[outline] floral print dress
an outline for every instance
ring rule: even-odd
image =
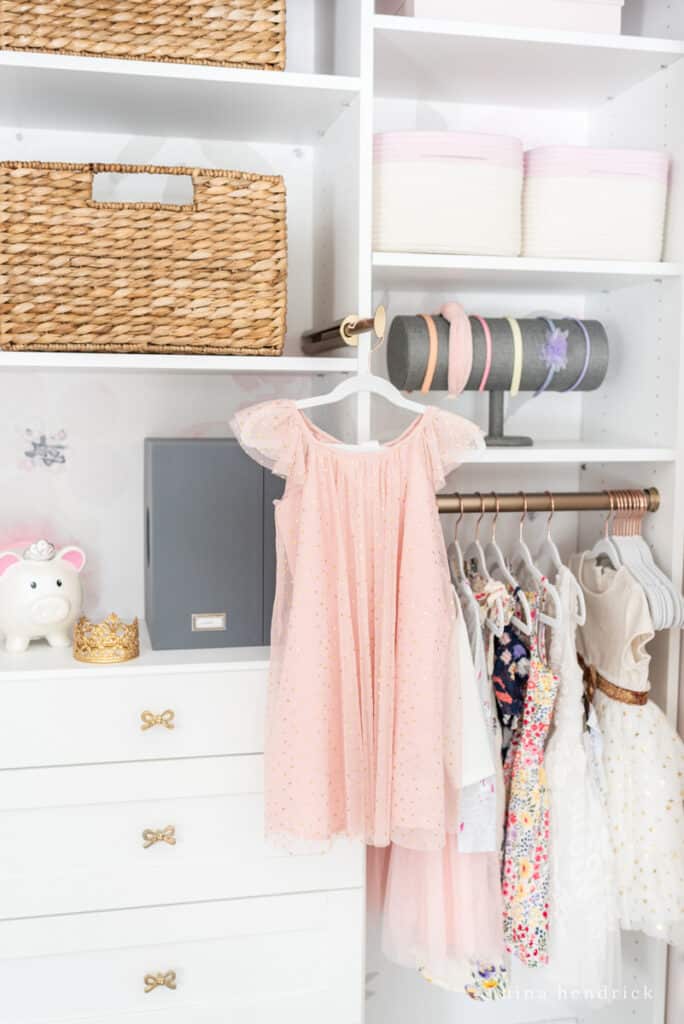
[[[507,771],[510,781],[510,793],[506,819],[502,879],[504,911],[504,935],[507,949],[529,967],[548,963],[549,898],[550,876],[548,853],[549,837],[549,802],[544,764],[544,749],[551,722],[558,685],[558,678],[545,662],[538,629],[538,609],[531,603],[533,630],[530,639],[530,662],[525,694],[522,722],[514,737],[508,756]]]
[[[495,638],[494,643],[495,656],[494,663],[493,682],[501,724],[513,729],[523,713],[525,690],[530,666],[529,649],[523,637],[519,636],[513,627],[508,626],[500,638]]]
[[[496,700],[498,714],[502,729],[502,757],[505,763],[504,774],[507,793],[510,785],[510,772],[506,767],[506,762],[510,766],[511,744],[517,733],[523,716],[526,686],[530,669],[530,657],[529,640],[517,632],[510,620],[515,610],[515,598],[517,591],[510,596],[510,603],[508,611],[508,623],[501,637],[494,636],[492,681]]]

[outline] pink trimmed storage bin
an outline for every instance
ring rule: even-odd
[[[532,257],[648,261],[659,261],[662,257],[669,174],[669,157],[660,151],[609,149],[563,146],[535,148],[525,154],[525,184],[523,206],[523,255]]]
[[[377,0],[376,9],[379,14],[396,14],[425,18],[435,18],[544,29],[568,30],[581,32],[620,33],[624,0]]]
[[[376,135],[374,142],[374,249],[384,251],[484,255],[519,255],[521,244],[521,210],[523,171],[523,149],[521,141],[511,137],[459,132],[391,132]]]

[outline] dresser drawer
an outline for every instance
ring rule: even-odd
[[[263,760],[259,755],[148,763],[25,770],[4,773],[0,793],[0,918],[12,918],[316,890],[352,888],[363,884],[363,849],[360,843],[338,841],[326,852],[291,853],[263,841]]]
[[[173,907],[0,923],[0,1023],[5,1024],[110,1024],[129,1019],[137,1024],[258,1024],[360,1024],[362,1017],[364,900],[360,890],[341,893],[318,893]]]
[[[268,668],[177,672],[134,673],[122,666],[117,671],[103,671],[90,666],[70,675],[29,678],[4,676],[0,681],[0,768],[12,768],[262,752]]]

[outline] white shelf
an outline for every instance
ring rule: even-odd
[[[470,256],[408,253],[376,252],[373,257],[374,285],[381,288],[401,287],[405,288],[446,287],[463,284],[473,287],[495,288],[502,291],[528,288],[535,291],[564,292],[596,292],[609,291],[636,283],[681,277],[682,269],[681,264],[667,263],[634,263],[626,261],[552,260],[517,257]]]
[[[33,642],[24,654],[11,655],[0,648],[0,685],[4,679],[21,674],[22,679],[31,680],[58,679],[75,674],[112,672],[117,675],[164,674],[190,672],[195,670],[225,672],[243,669],[268,669],[270,653],[269,647],[225,648],[172,651],[152,651],[145,622],[140,621],[140,657],[125,663],[107,666],[85,664],[75,660],[71,648],[52,648],[44,641]]]
[[[435,101],[578,110],[591,110],[684,57],[684,42],[623,36],[521,29],[463,22],[402,17],[375,16],[375,62],[376,96]]]
[[[540,465],[616,463],[673,463],[676,458],[676,450],[672,448],[644,448],[623,446],[615,447],[587,444],[578,441],[570,442],[535,442],[533,447],[498,448],[490,447],[479,453],[475,453],[466,461],[491,465]]]
[[[286,356],[278,357],[261,356],[154,355],[132,354],[35,352],[6,352],[0,352],[0,369],[68,371],[80,370],[116,372],[152,372],[215,373],[290,374],[355,373],[357,368],[357,358],[341,357],[328,357]]]
[[[0,124],[33,128],[101,132],[131,134],[303,144],[315,143],[359,93],[359,78],[114,59],[0,51]]]

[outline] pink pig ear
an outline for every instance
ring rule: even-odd
[[[60,550],[57,554],[57,559],[65,562],[71,566],[76,572],[80,572],[84,566],[86,561],[85,553],[79,547],[68,547]]]
[[[10,551],[5,551],[0,553],[0,577],[3,576],[10,567],[15,564],[22,561],[21,557],[14,552]]]

